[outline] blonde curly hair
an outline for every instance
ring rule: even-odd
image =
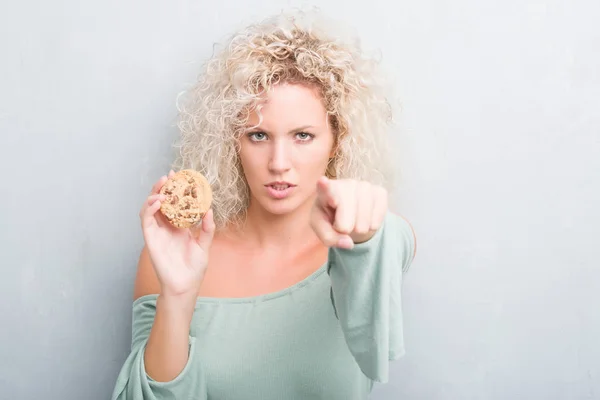
[[[349,178],[369,181],[391,190],[391,174],[393,170],[387,150],[389,145],[386,139],[392,125],[392,108],[386,94],[389,88],[383,83],[376,59],[365,56],[355,38],[345,41],[332,29],[333,21],[325,20],[319,13],[296,12],[283,13],[246,27],[229,38],[225,47],[209,59],[194,85],[178,98],[180,136],[175,146],[179,150],[173,165],[174,169],[192,168],[204,174],[213,188],[213,212],[217,229],[242,220],[249,203],[249,190],[239,158],[239,138],[248,121],[249,110],[260,108],[259,103],[272,86],[281,83],[303,83],[316,87],[320,93],[336,138],[335,153],[325,173],[332,178]]]

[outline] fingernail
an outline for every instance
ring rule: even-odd
[[[338,244],[338,246],[344,248],[351,249],[354,247],[354,243],[353,242],[350,238],[346,237],[339,239]]]

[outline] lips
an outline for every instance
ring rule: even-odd
[[[267,193],[271,198],[279,200],[289,197],[292,193],[296,185],[286,182],[278,181],[280,182],[272,182],[266,185]]]
[[[292,184],[287,182],[272,182],[266,185],[264,185],[270,187],[276,190],[285,190],[291,187],[292,187],[296,186]]]

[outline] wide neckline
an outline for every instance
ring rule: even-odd
[[[325,262],[322,266],[303,279],[292,285],[283,289],[277,291],[254,296],[240,297],[214,297],[198,296],[196,300],[196,304],[231,304],[254,303],[263,302],[279,298],[291,293],[313,282],[327,270],[328,262]],[[148,300],[157,298],[159,294],[149,294],[140,297],[134,301],[134,305]]]

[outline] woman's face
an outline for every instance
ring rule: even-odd
[[[258,127],[249,129],[240,137],[240,156],[242,167],[250,189],[251,207],[259,206],[269,213],[279,215],[291,212],[315,198],[317,180],[324,175],[333,150],[334,136],[329,124],[325,108],[315,88],[299,84],[280,84],[273,87],[266,98],[260,111],[263,118]],[[260,122],[257,112],[252,112],[247,127],[254,127]]]

